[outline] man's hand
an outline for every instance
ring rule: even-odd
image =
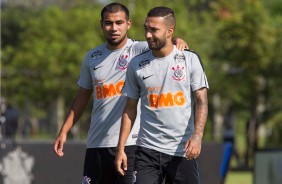
[[[67,135],[62,133],[60,133],[57,138],[54,144],[54,150],[57,155],[61,157],[64,155],[63,149],[64,145],[64,144],[66,141]]]
[[[173,39],[173,43],[177,48],[178,49],[180,50],[189,49],[189,47],[187,43],[182,39],[178,37],[174,37]]]
[[[195,134],[194,133],[190,139],[189,139],[185,145],[184,150],[186,153],[185,157],[189,160],[197,158],[200,154],[201,150],[202,139],[201,136],[199,136]]]
[[[123,176],[125,175],[125,171],[127,170],[127,157],[124,151],[118,150],[116,154],[115,164],[117,172]]]

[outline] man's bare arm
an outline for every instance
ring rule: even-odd
[[[78,119],[79,119],[88,103],[90,99],[92,92],[92,90],[84,89],[85,88],[80,88],[72,104],[68,115],[55,141],[54,146],[54,150],[57,155],[62,156],[64,155],[63,151],[63,147],[65,142],[67,138],[67,135],[69,131],[73,126]]]
[[[201,151],[202,138],[203,136],[205,125],[207,120],[208,110],[208,109],[207,88],[202,88],[200,89],[195,91],[195,127],[194,132],[192,136],[187,142],[184,148],[186,152],[186,158],[188,159],[192,159],[198,157]]]
[[[117,148],[116,157],[115,163],[117,171],[122,175],[126,174],[125,173],[124,171],[127,170],[127,157],[124,151],[126,142],[132,128],[134,124],[135,118],[136,120],[137,109],[138,99],[135,99],[127,98],[127,103],[122,116],[122,119],[120,132],[118,144]]]
[[[208,111],[208,104],[207,93],[207,89],[205,88],[201,88],[195,92],[195,128],[193,136],[197,139],[202,139],[206,122],[207,121]]]

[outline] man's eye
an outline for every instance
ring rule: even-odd
[[[115,24],[119,25],[123,24],[123,22],[118,22]]]

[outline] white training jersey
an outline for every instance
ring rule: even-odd
[[[80,87],[87,89],[93,89],[93,107],[91,117],[91,122],[87,139],[87,148],[108,147],[116,147],[118,142],[122,115],[126,102],[126,97],[121,95],[121,91],[124,85],[126,72],[128,64],[133,57],[147,50],[148,50],[147,42],[139,42],[128,39],[126,44],[121,48],[117,50],[110,50],[106,48],[106,43],[91,50],[87,53],[83,61],[79,78],[77,82]],[[140,120],[138,115],[137,117],[135,125],[132,130],[126,145],[135,145],[139,129]]]
[[[141,146],[171,155],[184,157],[185,153],[183,150],[188,138],[190,138],[194,130],[194,110],[193,91],[197,90],[204,87],[208,89],[208,83],[199,58],[196,54],[190,51],[180,51],[174,46],[173,52],[167,56],[162,58],[157,58],[152,55],[152,51],[150,50],[132,59],[127,70],[126,82],[122,93],[130,98],[137,99],[141,98],[141,119],[140,130],[137,142],[137,145]]]

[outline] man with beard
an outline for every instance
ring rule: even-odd
[[[144,23],[145,37],[151,49],[133,58],[129,64],[126,76],[126,82],[124,87],[122,93],[127,96],[127,102],[122,117],[122,121],[115,163],[117,171],[123,176],[128,168],[128,156],[125,150],[126,141],[130,138],[130,132],[135,120],[137,112],[137,105],[140,97],[141,107],[140,130],[137,140],[137,146],[134,170],[136,174],[136,184],[162,184],[165,178],[167,183],[174,184],[199,184],[199,178],[198,167],[196,159],[200,155],[203,134],[208,112],[207,90],[208,86],[207,80],[199,58],[196,54],[188,50],[180,51],[172,43],[171,39],[173,35],[176,23],[176,19],[172,9],[165,7],[157,7],[150,10]]]

